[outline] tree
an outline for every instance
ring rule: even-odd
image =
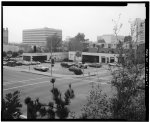
[[[132,37],[130,36],[125,36],[124,38],[124,42],[131,42],[132,41]]]
[[[117,36],[121,26],[119,23],[115,23],[114,30],[114,32],[118,41],[118,46],[117,48],[119,55],[120,60],[121,68],[118,68],[118,71],[112,71],[113,78],[111,82],[112,86],[114,86],[116,89],[116,94],[111,100],[112,105],[111,109],[112,113],[114,119],[123,119],[132,121],[133,120],[145,120],[146,112],[145,99],[143,96],[144,92],[145,92],[144,88],[141,88],[139,84],[143,84],[145,83],[145,79],[143,69],[138,63],[135,54],[136,56],[135,50],[134,52],[133,45],[134,44],[131,40],[130,45],[130,47],[126,52],[123,48],[123,42],[120,41]]]
[[[13,52],[12,55],[12,57],[17,57],[19,55],[18,52]]]
[[[51,50],[51,46],[52,48],[52,52],[53,50],[54,52],[58,51],[58,48],[61,47],[62,43],[61,37],[60,39],[57,35],[58,34],[54,34],[53,36],[47,38],[47,47],[49,50],[50,52]],[[51,45],[52,43],[52,46]]]
[[[7,56],[5,51],[3,51],[3,57],[6,57]]]
[[[137,46],[137,55],[138,59],[137,57],[137,63],[141,64],[145,63],[145,44],[139,44],[141,45]]]
[[[8,51],[7,54],[8,57],[11,57],[12,55],[12,51]]]
[[[87,98],[87,102],[82,109],[82,116],[79,118],[84,119],[109,119],[111,118],[110,107],[109,99],[108,99],[106,94],[101,92],[103,91],[101,90],[100,86],[96,86],[90,91],[90,95]]]
[[[18,53],[20,55],[22,55],[23,54],[23,50],[19,50]]]
[[[89,39],[85,39],[85,35],[82,33],[78,33],[75,37],[70,39],[68,46],[69,47],[69,51],[82,51],[83,49],[83,42],[85,42]]]
[[[22,104],[20,102],[20,92],[18,91],[13,92],[15,93],[10,93],[6,94],[5,98],[2,100],[2,118],[5,119],[9,119],[7,120],[12,119],[19,119],[19,115],[21,115],[21,113],[20,109],[22,106]],[[16,113],[17,115],[18,116],[15,115]]]

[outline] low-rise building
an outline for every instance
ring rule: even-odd
[[[94,53],[86,52],[82,52],[82,53],[81,57],[79,61],[90,62],[105,63],[109,63],[118,62],[118,57],[117,59],[118,54],[104,53]],[[75,61],[76,57],[76,52],[72,52],[74,51],[68,53],[69,60]]]
[[[30,61],[37,61],[44,62],[46,60],[50,60],[51,59],[51,53],[23,53],[22,57],[23,55],[23,60]],[[66,52],[54,52],[53,54],[52,52],[52,56],[55,60],[56,61],[61,61],[65,59],[66,58],[68,58],[68,53]]]

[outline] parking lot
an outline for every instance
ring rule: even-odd
[[[94,82],[94,84],[100,83],[102,86],[103,92],[107,93],[110,96],[112,96],[111,86],[109,82],[111,78],[110,71],[105,69],[104,70],[105,66],[100,67],[102,68],[95,68],[89,67],[86,69],[84,69],[84,73],[88,73],[99,72],[99,76],[93,76],[77,78],[71,76],[76,76],[74,73],[69,71],[68,68],[63,68],[60,64],[60,62],[56,62],[53,68],[53,73],[62,74],[64,74],[64,76],[59,78],[56,78],[56,84],[55,82],[56,87],[58,87],[63,94],[67,88],[69,83],[72,83],[72,86],[75,92],[76,98],[71,101],[71,105],[69,107],[71,111],[76,112],[76,114],[79,114],[82,107],[86,102],[86,98],[89,93],[91,86]],[[39,97],[41,102],[48,103],[49,100],[52,100],[51,97],[49,90],[53,86],[50,83],[50,77],[40,75],[36,74],[33,74],[25,72],[21,72],[5,69],[4,70],[3,74],[4,72],[3,78],[4,76],[3,83],[3,92],[4,96],[7,93],[17,90],[21,91],[21,103],[23,104],[22,111],[25,116],[26,114],[26,105],[24,105],[24,99],[28,96],[32,97],[34,99],[38,97],[38,99]],[[34,70],[33,68],[37,65],[32,65],[28,66],[22,65],[23,66],[18,66],[12,67],[13,69],[22,68],[30,70]],[[42,63],[41,65],[50,67],[50,63]],[[100,82],[96,82],[98,81],[98,78]],[[50,73],[50,69],[48,72]],[[36,72],[40,72],[42,71],[38,71]]]
[[[69,71],[68,68],[65,68],[60,65],[60,62],[56,62],[54,65],[54,67],[52,67],[52,73],[56,74],[69,75],[74,75],[74,73]],[[108,66],[106,65],[102,65],[102,67],[100,68],[87,67],[87,69],[82,69],[83,73],[86,74],[100,74],[98,73],[103,72],[103,70],[107,70],[108,68]],[[17,68],[21,68],[31,70],[35,70],[34,67],[38,66],[36,65],[31,65],[25,66],[27,65],[24,65],[20,66],[14,66]],[[49,63],[41,63],[40,65],[44,66],[49,67],[49,70],[47,72],[51,73],[51,64]],[[109,70],[108,71],[109,73]]]

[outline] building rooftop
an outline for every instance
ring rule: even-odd
[[[61,29],[57,29],[45,27],[44,28],[40,28],[30,29],[25,29],[22,31],[26,31],[37,30],[56,30],[63,31]]]

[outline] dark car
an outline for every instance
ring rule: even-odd
[[[90,66],[88,67],[100,68],[103,66],[99,63],[92,63],[88,65]]]
[[[36,70],[45,72],[49,70],[49,68],[41,65],[39,65],[33,68]]]
[[[18,66],[22,66],[22,61],[17,61],[16,64]]]
[[[88,65],[86,64],[82,64],[84,63],[80,62],[76,64],[73,64],[78,67],[84,69],[82,68],[87,69]]]
[[[16,61],[8,61],[7,64],[7,66],[11,66],[12,67],[16,66]]]
[[[73,71],[79,68],[75,66],[71,66],[70,68],[69,66],[69,71]]]
[[[75,65],[73,64],[75,63],[63,62],[62,62],[61,65],[63,67],[68,68]]]

